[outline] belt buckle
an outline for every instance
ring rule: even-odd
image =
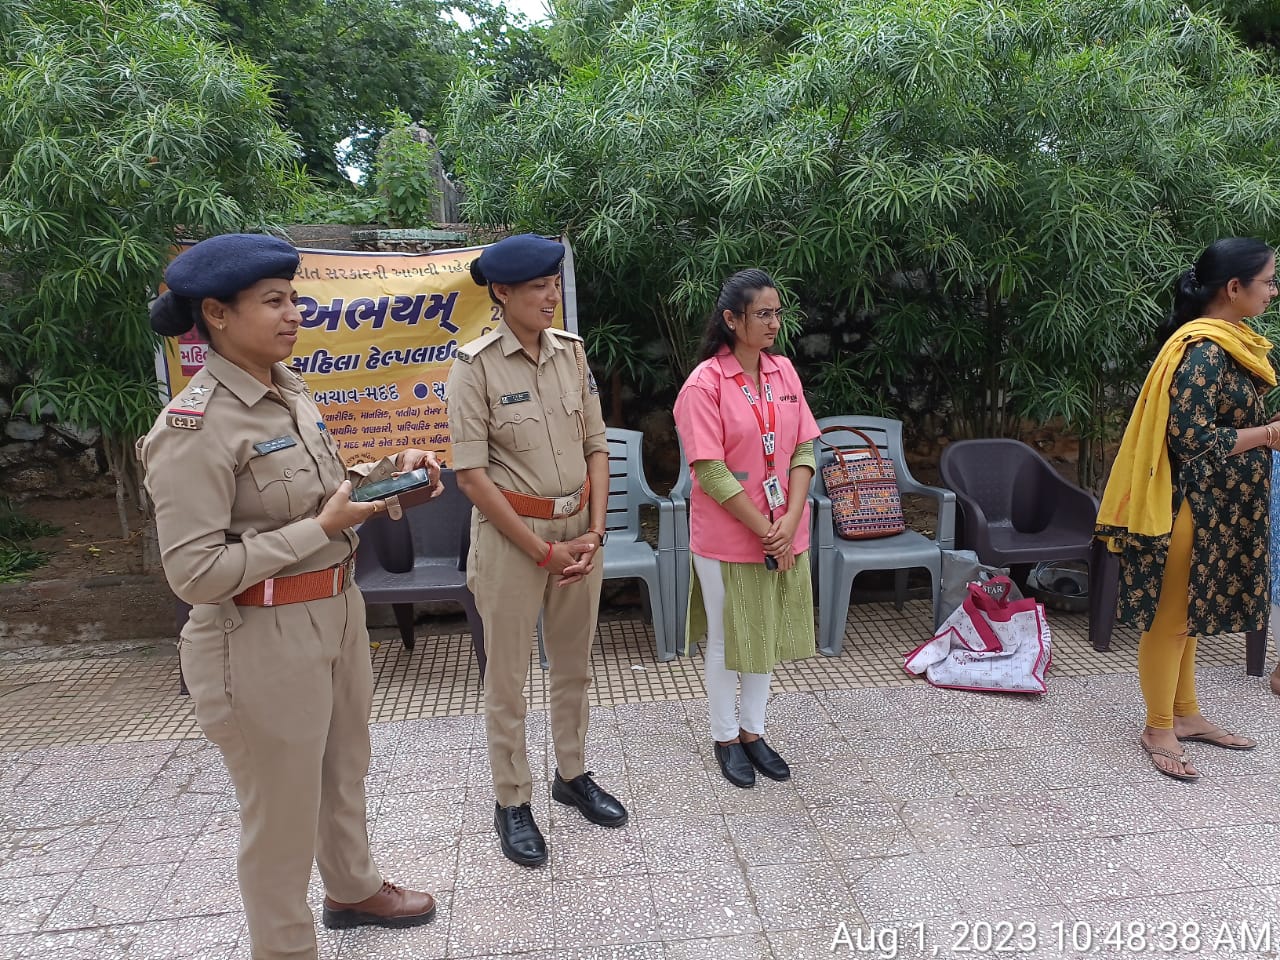
[[[355,554],[334,567],[332,596],[337,596],[353,580]]]
[[[580,496],[580,491],[577,493],[556,498],[554,505],[554,512],[555,516],[570,516],[576,511]]]

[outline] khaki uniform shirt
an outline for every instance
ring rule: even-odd
[[[300,377],[280,362],[272,370],[274,391],[213,351],[206,364],[168,406],[139,445],[147,490],[155,506],[157,531],[165,575],[176,596],[191,604],[223,602],[264,579],[323,569],[343,562],[354,550],[358,539],[350,529],[330,540],[315,517],[346,476],[344,463]]]
[[[532,360],[505,323],[495,330],[461,348],[449,375],[446,394],[455,469],[485,468],[491,480],[503,489],[545,497],[557,497],[575,493],[587,479],[586,457],[595,452],[607,452],[606,432],[595,382],[587,368],[579,336],[556,329],[542,331],[538,361]]]

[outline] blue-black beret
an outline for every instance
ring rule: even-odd
[[[471,273],[474,280],[481,285],[492,283],[517,283],[557,273],[565,254],[564,244],[534,234],[523,234],[507,238],[487,247],[471,265]]]
[[[293,279],[300,259],[297,249],[283,240],[266,234],[225,234],[201,241],[179,254],[168,266],[165,272],[165,284],[177,295],[194,299],[213,297],[226,300],[265,278]]]

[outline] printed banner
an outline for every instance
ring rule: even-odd
[[[445,382],[458,348],[492,329],[501,318],[485,289],[472,281],[468,268],[484,247],[473,247],[420,254],[374,253],[300,249],[301,263],[294,282],[303,319],[291,364],[306,380],[314,400],[348,464],[375,459],[407,446],[440,451],[447,464],[451,447],[444,401]],[[157,371],[172,398],[204,364],[209,346],[194,329],[182,337],[166,340],[157,357]],[[567,244],[562,272],[564,299],[554,325],[576,332],[576,303],[571,252]]]

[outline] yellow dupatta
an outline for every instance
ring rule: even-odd
[[[1170,408],[1170,388],[1176,371],[1190,343],[1208,339],[1218,344],[1247,371],[1273,387],[1278,379],[1268,357],[1273,344],[1247,326],[1213,318],[1201,318],[1183,325],[1161,348],[1145,380],[1127,426],[1101,502],[1097,522],[1098,535],[1116,553],[1121,549],[1114,537],[1123,532],[1146,537],[1167,536],[1172,530],[1173,477],[1167,443]]]

